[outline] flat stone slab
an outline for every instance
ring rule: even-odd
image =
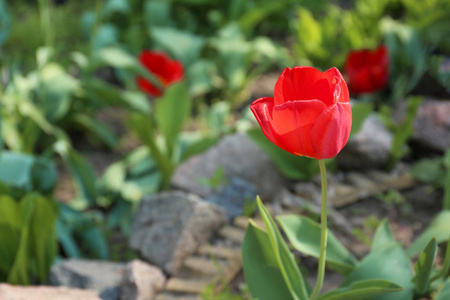
[[[84,290],[73,288],[62,287],[44,286],[17,286],[6,284],[0,283],[0,299],[3,300],[100,300],[102,299],[98,296],[98,292],[93,290]]]

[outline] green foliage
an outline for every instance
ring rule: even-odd
[[[415,163],[411,171],[411,173],[414,178],[423,182],[431,184],[436,187],[442,187],[444,191],[444,201],[443,208],[447,210],[450,209],[450,150],[447,150],[441,158],[433,159],[423,159]]]
[[[276,218],[277,219],[293,247],[297,250],[305,254],[318,258],[320,253],[320,235],[321,229],[319,224],[312,220],[306,217],[291,215],[287,215]],[[358,262],[336,238],[331,232],[328,232],[326,255],[326,262],[329,267],[344,274],[348,274],[354,269]]]
[[[402,288],[396,284],[386,280],[370,279],[366,280],[355,281],[348,286],[339,288],[335,290],[325,293],[318,297],[318,300],[337,300],[342,299],[355,300],[359,300],[371,298],[395,292],[402,290]]]
[[[55,228],[55,223],[57,216],[57,209],[55,203],[50,199],[35,193],[28,193],[20,199],[16,200],[7,195],[0,195],[0,281],[9,283],[26,285],[38,281],[44,283],[47,279],[48,273],[56,254],[57,246]]]
[[[450,230],[450,210],[443,210],[434,218],[430,224],[412,244],[407,250],[409,256],[414,257],[418,255],[427,245],[429,241],[434,237],[438,243],[441,243],[447,241],[449,236]]]
[[[436,239],[432,238],[425,249],[423,250],[414,266],[415,274],[413,281],[415,286],[415,290],[418,295],[424,295],[427,291],[429,287],[430,281],[430,277],[433,267],[437,252],[437,244]]]
[[[400,123],[396,123],[392,118],[393,113],[391,108],[387,106],[383,106],[381,113],[381,117],[384,122],[387,126],[393,133],[393,139],[390,154],[390,160],[388,166],[389,169],[392,169],[399,160],[410,151],[406,144],[412,135],[414,130],[414,121],[417,114],[419,108],[423,100],[422,97],[409,97],[406,101],[406,111],[405,115],[403,119]]]

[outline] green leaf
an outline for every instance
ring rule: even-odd
[[[25,191],[38,190],[44,193],[47,193],[52,191],[56,183],[56,170],[54,165],[49,159],[35,157],[26,154],[3,151],[0,155],[0,181],[4,183],[5,185]]]
[[[184,83],[177,83],[168,88],[165,92],[162,98],[158,99],[156,106],[155,116],[158,126],[166,141],[169,153],[173,153],[174,147],[181,129],[182,129],[183,123],[190,114],[191,106],[191,100],[189,97],[187,88]]]
[[[306,217],[295,215],[285,215],[277,218],[283,230],[286,234],[290,242],[295,249],[305,254],[313,256],[317,258],[320,256],[320,246],[321,226],[316,222]],[[357,261],[338,240],[329,230],[328,233],[328,240],[326,252],[326,263],[332,268],[344,274],[350,273],[358,263]]]
[[[447,240],[449,236],[450,228],[450,210],[444,210],[439,213],[425,230],[413,243],[407,250],[408,255],[411,257],[415,257],[425,248],[428,243],[433,237],[436,238],[437,243],[441,243]]]
[[[447,242],[447,244],[445,256],[443,266],[441,272],[444,277],[445,278],[449,276],[450,274],[450,246],[449,248],[450,242],[450,238]]]
[[[30,221],[34,207],[34,204],[31,198],[25,197],[20,203],[21,212],[22,218],[22,222],[20,232],[20,240],[14,262],[9,272],[7,280],[9,283],[26,285],[30,284],[30,274],[28,271],[30,261],[29,252],[30,246],[29,239]]]
[[[257,197],[257,204],[262,218],[266,226],[272,248],[273,254],[275,257],[285,282],[293,298],[296,300],[308,299],[307,284],[300,271],[293,255],[290,251],[275,223],[259,197]]]
[[[439,180],[445,176],[445,172],[441,166],[442,165],[441,160],[435,159],[434,160],[428,159],[422,159],[413,165],[411,170],[411,174],[414,178],[423,182],[430,183],[434,183],[439,182]]]
[[[116,142],[116,138],[112,132],[111,129],[102,123],[83,113],[84,114],[78,114],[73,117],[74,121],[78,123],[101,140],[104,144],[111,148],[115,146]]]
[[[337,289],[323,294],[319,296],[317,300],[340,300],[344,299],[349,300],[360,300],[382,295],[389,293],[396,292],[402,290],[402,288],[396,284],[386,280],[371,279],[367,280],[355,281],[348,286]]]
[[[34,204],[32,216],[30,220],[29,239],[30,251],[31,255],[36,259],[39,280],[44,283],[47,279],[50,268],[53,263],[57,250],[57,241],[55,229],[55,224],[57,216],[57,209],[55,203],[50,199],[40,196],[31,194],[25,197],[30,197]]]
[[[414,266],[414,269],[416,274],[413,280],[415,287],[416,293],[419,295],[423,295],[427,292],[429,285],[430,281],[430,277],[433,267],[437,252],[437,243],[434,237],[428,244],[424,251],[420,254],[419,258]]]
[[[60,219],[58,219],[56,224],[57,236],[58,240],[62,247],[64,253],[67,257],[72,258],[80,258],[81,254],[79,249],[74,239],[70,230],[66,224]]]
[[[260,128],[255,128],[246,132],[247,134],[258,146],[260,146],[263,150],[272,160],[283,175],[290,179],[301,180],[307,180],[312,178],[319,171],[317,162],[313,159],[294,155],[278,147],[265,137]]]
[[[360,102],[356,102],[351,106],[352,112],[352,122],[351,135],[358,133],[365,121],[373,111],[373,104],[369,103]]]
[[[381,224],[378,227],[375,233],[372,245],[372,250],[381,248],[395,242],[395,240],[392,232],[387,221],[388,220],[383,220]]]
[[[253,298],[261,300],[271,300],[275,299],[294,300],[283,278],[278,262],[275,257],[268,234],[264,231],[260,229],[251,221],[247,228],[242,246],[243,269],[245,280],[251,293]]]
[[[43,110],[45,113],[45,117],[53,122],[59,120],[60,120],[66,116],[71,108],[71,94],[79,88],[79,81],[74,78],[67,73],[65,71],[60,65],[53,63],[47,63],[40,71],[40,84],[39,95],[44,105]]]
[[[403,250],[401,246],[395,243],[396,244],[391,244],[372,250],[360,263],[348,277],[344,281],[341,285],[341,287],[345,287],[357,281],[372,279],[387,280],[393,282],[404,289],[401,291],[392,293],[388,295],[370,297],[369,300],[411,300],[413,296],[413,286],[411,282],[413,276],[410,262]]]
[[[78,193],[80,197],[87,200],[90,205],[94,204],[97,197],[97,193],[95,184],[96,180],[95,174],[92,168],[86,159],[79,154],[67,143],[61,140],[54,144],[55,151],[63,158],[66,164],[67,164],[76,183]]]
[[[433,300],[446,300],[450,299],[450,280],[447,280],[444,286],[439,292],[435,299]]]
[[[184,133],[180,136],[178,148],[180,153],[179,152],[180,157],[178,161],[181,162],[187,159],[192,156],[203,152],[218,142],[220,138],[217,136],[202,136],[195,133],[193,134],[189,133]]]
[[[187,66],[193,63],[200,57],[201,51],[205,43],[205,41],[203,37],[195,35],[187,31],[183,31],[167,27],[159,27],[153,26],[148,29],[156,45],[163,48],[169,52],[177,59],[182,61],[185,66]],[[176,43],[172,42],[176,40]]]

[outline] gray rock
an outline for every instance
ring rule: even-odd
[[[163,289],[166,279],[164,275],[160,269],[156,267],[139,260],[134,260],[127,264],[125,275],[121,287],[121,300],[150,300],[154,299],[159,291]]]
[[[7,284],[0,283],[0,299],[3,300],[100,300],[102,299],[98,296],[98,292],[93,290],[87,290],[75,289],[64,287],[40,286],[15,286]]]
[[[144,259],[156,265],[171,274],[176,274],[182,265],[184,259],[196,251],[201,244],[207,241],[215,229],[216,229],[226,221],[226,215],[221,209],[214,205],[204,201],[196,195],[179,192],[164,192],[151,197],[142,199],[138,208],[133,225],[130,240],[130,247],[139,251]]]
[[[100,261],[94,261],[75,259],[70,259],[52,266],[49,279],[51,285],[58,286],[65,286],[74,288],[89,289],[97,291],[100,295],[101,299],[106,300],[118,300],[120,296],[119,286],[122,280],[125,269],[125,264],[119,263]]]
[[[232,218],[243,215],[245,204],[248,203],[250,204],[255,202],[257,194],[257,188],[252,184],[242,179],[236,177],[232,177],[230,182],[222,191],[217,194],[210,196],[205,199],[208,202],[213,203],[224,209],[228,216],[230,222]]]
[[[284,180],[268,156],[254,143],[245,135],[245,134],[237,133],[224,138],[214,147],[202,154],[191,158],[179,166],[172,177],[171,183],[173,187],[180,189],[205,197],[209,196],[215,193],[214,187],[209,186],[201,181],[212,177],[223,167],[224,181],[228,180],[232,177],[239,177],[253,184],[258,188],[258,192],[263,201],[271,201],[280,187],[284,186]],[[218,188],[222,190],[226,182]]]
[[[427,149],[436,150],[434,151],[444,152],[450,148],[450,101],[440,101],[428,99],[421,104],[418,110],[414,123],[414,132],[412,138],[412,140],[423,146]],[[400,115],[404,114],[404,107],[400,107]]]
[[[371,116],[365,120],[360,131],[350,138],[347,144],[337,156],[336,158],[338,166],[343,169],[359,169],[382,168],[386,166],[389,161],[392,142],[393,137],[391,132],[387,130],[375,116]]]

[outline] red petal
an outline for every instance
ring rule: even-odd
[[[280,105],[289,101],[300,100],[320,100],[328,106],[333,104],[333,96],[328,81],[320,71],[314,68],[305,66],[295,67],[292,69],[286,68],[280,76],[276,84],[274,93],[275,105]]]
[[[320,159],[326,159],[334,157],[339,153],[346,144],[350,135],[352,120],[352,115],[350,103],[339,103],[327,108],[318,118],[311,132],[312,138],[312,143],[316,154],[315,158]]]
[[[150,82],[146,79],[142,77],[138,77],[136,80],[136,82],[139,88],[144,92],[150,94],[155,97],[158,97],[162,95],[162,91],[157,88]]]
[[[312,157],[315,157],[315,151],[313,148],[311,138],[311,131],[317,118],[326,108],[325,104],[318,100],[289,101],[281,105],[274,105],[274,99],[268,97],[261,98],[252,103],[251,109],[258,121],[266,137],[279,147],[293,154]]]
[[[347,103],[350,101],[349,91],[346,83],[342,75],[337,68],[334,67],[324,72],[324,76],[328,79],[331,89],[332,93],[333,91],[334,103],[338,102]]]
[[[184,71],[183,67],[181,63],[175,60],[171,60],[165,53],[159,52],[150,51],[146,50],[141,53],[139,57],[140,62],[150,71],[160,79],[165,86],[180,80],[184,77]]]

